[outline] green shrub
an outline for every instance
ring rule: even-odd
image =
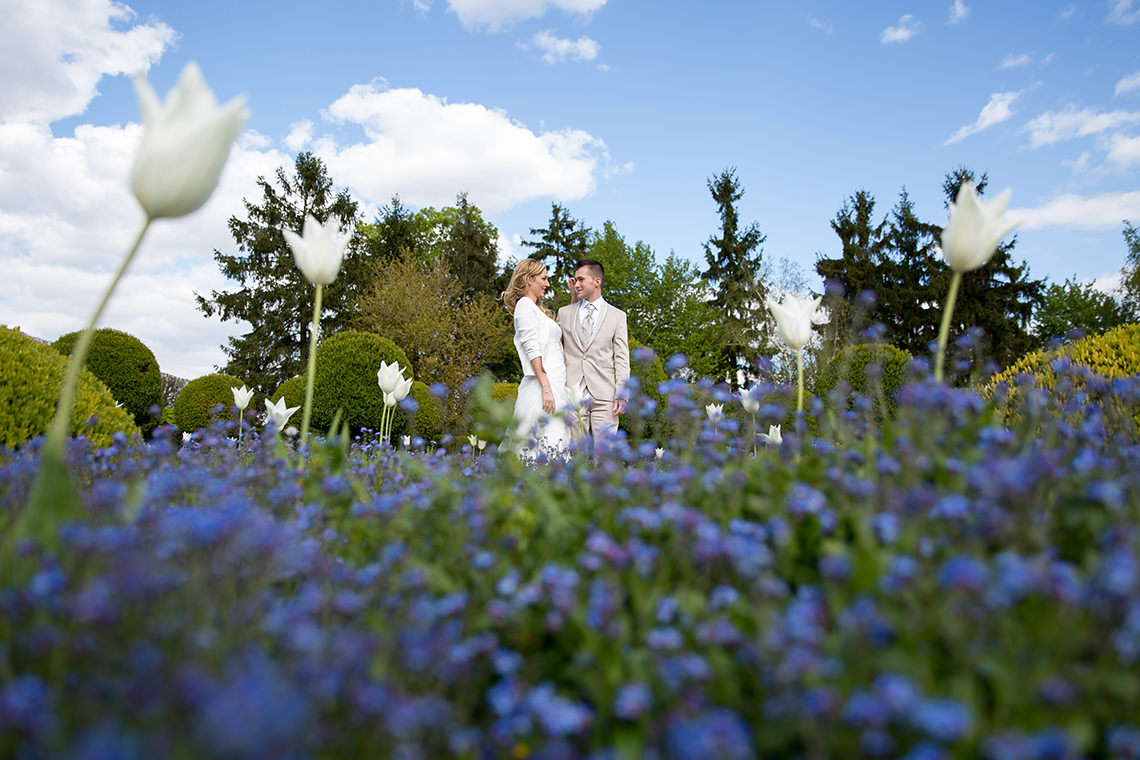
[[[312,423],[314,430],[327,430],[338,410],[341,410],[341,419],[354,431],[364,428],[379,430],[384,404],[377,377],[381,362],[397,362],[406,370],[411,366],[406,355],[392,340],[371,333],[348,330],[333,335],[322,341],[317,350]],[[404,415],[399,412],[393,427],[393,435],[402,434],[405,424]]]
[[[305,385],[306,381],[305,376],[298,376],[285,381],[278,386],[268,398],[269,402],[275,402],[284,396],[286,407],[303,407],[305,392]]]
[[[631,337],[629,341],[631,368],[631,374],[639,385],[641,393],[657,402],[657,410],[651,415],[642,415],[636,405],[627,405],[627,413],[619,417],[619,427],[627,432],[633,441],[645,438],[653,438],[662,432],[662,423],[664,410],[663,399],[658,389],[660,384],[668,379],[662,358],[653,351],[650,356],[646,356],[643,344]]]
[[[1030,385],[1047,390],[1053,398],[1052,409],[1061,409],[1071,393],[1086,393],[1091,401],[1099,402],[1105,413],[1110,434],[1123,431],[1135,434],[1140,428],[1140,409],[1128,406],[1109,387],[1093,390],[1082,377],[1074,373],[1066,373],[1062,384],[1053,364],[1058,360],[1066,360],[1073,365],[1086,368],[1095,375],[1107,379],[1130,377],[1140,374],[1140,323],[1118,327],[1100,336],[1090,336],[1055,349],[1031,352],[987,382],[980,391],[984,397],[993,397],[998,386],[1003,386],[1003,408],[1008,420],[1016,416],[1019,399],[1017,378],[1027,375]]]
[[[127,333],[109,328],[95,330],[84,366],[105,384],[115,399],[130,414],[143,432],[148,432],[158,425],[159,421],[151,412],[151,407],[162,405],[162,380],[157,361],[151,351],[137,338]],[[50,345],[65,356],[69,356],[80,334],[78,330],[64,335]]]
[[[849,387],[848,402],[855,395],[863,395],[878,402],[881,416],[883,407],[893,413],[898,390],[905,380],[905,370],[912,357],[908,353],[887,343],[868,343],[849,346],[843,349],[824,366],[817,380],[815,391],[816,397],[825,398],[841,382]],[[867,368],[873,366],[878,368],[868,377]]]
[[[15,329],[0,326],[0,402],[0,444],[13,447],[49,430],[68,360],[48,345],[39,342]],[[109,389],[87,368],[82,371],[70,429],[72,435],[84,433],[95,446],[110,446],[114,432],[139,433],[138,428],[126,410],[118,407]],[[97,419],[89,429],[87,423],[93,417]]]
[[[243,382],[231,376],[219,373],[215,373],[192,380],[182,389],[174,403],[174,415],[175,423],[182,432],[192,432],[202,428],[220,416],[227,416],[234,405],[232,388],[242,386]],[[212,415],[211,410],[220,405],[225,411],[220,415]]]
[[[414,381],[409,395],[418,403],[419,407],[414,416],[414,433],[427,440],[438,440],[442,432],[443,424],[443,414],[439,401],[432,396],[427,385],[420,381]],[[397,415],[394,425],[394,430],[401,425],[402,413]],[[411,434],[406,429],[403,434]]]

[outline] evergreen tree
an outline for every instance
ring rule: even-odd
[[[464,296],[469,299],[477,293],[483,293],[493,297],[503,290],[505,283],[501,283],[498,263],[498,231],[493,225],[483,220],[480,210],[468,201],[467,195],[464,191],[458,195],[454,209],[444,209],[453,212],[453,219],[442,242],[441,258],[459,282]]]
[[[758,273],[762,271],[763,256],[760,247],[766,239],[755,222],[741,230],[737,204],[744,195],[734,168],[730,168],[708,180],[708,188],[717,206],[721,224],[719,237],[713,235],[703,246],[708,267],[702,274],[702,279],[714,289],[712,303],[721,316],[721,347],[718,371],[735,383],[737,369],[749,371],[759,356],[767,350],[771,338],[765,327],[769,325],[764,304],[767,291],[765,283]]]
[[[403,204],[398,194],[393,196],[390,204],[381,208],[374,222],[369,225],[363,225],[360,230],[369,258],[380,263],[400,259],[405,252],[419,258],[424,247],[424,234],[421,221],[413,211]]]
[[[1033,347],[1036,343],[1029,331],[1034,308],[1040,304],[1044,283],[1030,278],[1028,264],[1014,264],[1011,253],[1017,242],[1015,237],[1000,246],[986,265],[963,276],[951,327],[951,340],[975,326],[983,328],[988,344],[988,355],[1001,367],[1008,366]],[[946,196],[946,205],[956,200],[959,188],[967,181],[973,181],[980,197],[989,183],[985,173],[978,179],[972,170],[961,167],[947,174],[942,186]],[[949,290],[952,271],[943,263],[932,281],[932,294],[938,305],[939,315]]]
[[[1122,280],[1120,291],[1124,302],[1133,314],[1140,314],[1140,231],[1128,221],[1124,221],[1125,226],[1122,232],[1128,250],[1125,263],[1122,269]]]
[[[239,284],[236,291],[213,291],[208,299],[195,292],[199,309],[208,316],[219,315],[223,321],[243,320],[252,327],[247,333],[229,339],[223,349],[230,359],[222,371],[243,380],[262,393],[270,392],[285,380],[300,375],[305,365],[311,326],[314,289],[297,268],[281,231],[287,228],[300,234],[307,214],[324,223],[332,216],[337,216],[348,229],[357,222],[357,204],[345,190],[337,193],[322,161],[308,152],[297,155],[292,176],[279,167],[273,183],[261,176],[256,181],[262,192],[260,206],[244,199],[246,218],[231,217],[229,225],[238,253],[213,252],[224,277]],[[321,329],[326,335],[345,327],[350,307],[369,275],[359,236],[354,236],[337,279],[324,288]]]
[[[883,268],[884,248],[888,245],[889,229],[887,219],[876,222],[874,218],[875,200],[867,190],[860,190],[845,201],[830,224],[840,241],[841,247],[839,256],[830,260],[817,253],[816,271],[825,283],[824,305],[828,310],[832,320],[825,330],[825,340],[829,352],[835,352],[851,341],[854,335],[878,316],[874,306],[882,291],[885,278]]]
[[[919,220],[907,192],[904,187],[890,217],[880,270],[882,279],[878,287],[879,296],[876,317],[887,329],[885,341],[916,356],[928,355],[930,342],[936,341],[940,316],[932,295],[932,280],[938,269],[938,242],[940,230],[937,226]]]
[[[535,240],[522,241],[522,245],[535,249],[529,257],[546,263],[550,271],[550,279],[552,283],[565,284],[574,273],[576,262],[584,257],[590,242],[590,229],[569,215],[568,210],[558,203],[552,203],[552,213],[547,228],[531,228],[529,234],[539,237]]]

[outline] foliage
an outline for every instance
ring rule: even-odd
[[[303,457],[275,434],[237,446],[229,419],[185,446],[163,428],[152,443],[75,457],[90,518],[67,528],[59,554],[28,546],[21,560],[31,572],[0,575],[0,635],[9,669],[0,682],[0,756],[76,757],[97,746],[105,756],[319,757],[855,757],[890,747],[891,757],[1128,757],[1140,748],[1140,595],[1136,535],[1140,519],[1140,450],[1104,438],[1098,406],[1054,407],[1045,391],[1028,392],[1024,406],[1048,412],[1006,429],[992,402],[921,378],[900,389],[896,416],[878,425],[865,403],[784,424],[783,445],[759,447],[733,416],[713,423],[699,405],[709,388],[673,379],[662,384],[671,422],[684,438],[617,444],[534,467],[505,452],[464,453],[458,444],[422,450],[315,441]],[[35,452],[0,452],[0,516],[18,510],[35,473]],[[765,395],[757,424],[783,419],[787,408]],[[1135,402],[1140,386],[1130,378],[1117,391]]]
[[[438,440],[442,435],[444,427],[444,422],[441,404],[433,395],[429,387],[423,382],[417,380],[413,382],[409,397],[415,401],[416,407],[404,429],[405,434],[414,434],[429,441]]]
[[[889,344],[883,343],[855,344],[847,347],[830,360],[820,372],[816,382],[815,395],[825,399],[832,390],[840,386],[846,406],[850,407],[858,399],[868,399],[874,401],[879,414],[884,416],[895,409],[898,391],[902,386],[906,376],[906,369],[911,360],[910,354]]]
[[[626,312],[630,335],[664,356],[683,354],[690,358],[690,371],[696,376],[711,375],[717,370],[720,360],[717,340],[721,331],[716,309],[709,303],[710,289],[701,281],[697,267],[672,254],[659,266],[651,248],[640,240],[631,247],[618,232],[613,222],[607,221],[602,230],[593,234],[586,255],[601,262],[605,269],[603,292],[605,300]]]
[[[652,348],[644,345],[635,338],[631,337],[629,343],[631,358],[630,398],[644,397],[645,402],[641,404],[629,404],[624,415],[619,418],[619,427],[637,439],[651,439],[657,435],[665,414],[664,399],[660,389],[668,379],[663,360]]]
[[[549,270],[551,282],[563,286],[574,275],[576,262],[584,258],[590,242],[590,229],[580,221],[571,217],[568,210],[556,202],[551,204],[551,217],[546,228],[531,228],[530,234],[538,239],[522,241],[522,245],[534,249],[529,257],[545,262]]]
[[[882,265],[890,235],[890,229],[886,218],[879,222],[874,221],[875,199],[867,190],[860,190],[845,201],[830,224],[840,241],[840,254],[831,260],[818,253],[815,270],[828,286],[825,293],[824,305],[831,315],[830,327],[826,330],[828,345],[833,353],[851,342],[860,331],[879,316],[873,305],[883,287]]]
[[[41,343],[15,329],[0,325],[0,365],[4,368],[0,376],[0,445],[14,447],[46,432],[51,424],[66,369],[66,359],[50,346]],[[130,414],[116,405],[115,399],[105,384],[89,369],[83,368],[69,432],[73,435],[83,434],[94,447],[103,447],[111,445],[114,434],[120,431],[129,435],[139,432]]]
[[[509,401],[513,404],[517,399],[519,387],[519,383],[505,382],[495,382],[491,388],[491,397],[494,401],[499,402]]]
[[[1050,394],[1055,404],[1061,405],[1090,398],[1102,405],[1110,433],[1129,432],[1140,441],[1140,406],[1118,392],[1119,379],[1140,376],[1140,323],[1120,326],[1100,336],[1090,336],[1054,349],[1044,349],[1032,352],[989,380],[983,389],[984,395],[1000,397],[1007,414],[1014,414],[1015,402],[1023,398],[1028,388],[1039,388]]]
[[[151,408],[162,404],[162,380],[157,361],[150,349],[137,338],[125,332],[109,328],[95,330],[84,366],[105,384],[115,399],[132,416],[140,430],[146,434],[159,423]],[[69,356],[80,333],[76,331],[63,335],[51,346],[65,356]]]
[[[748,371],[760,356],[767,353],[772,340],[770,333],[762,329],[768,322],[765,317],[766,284],[756,276],[763,263],[762,245],[766,239],[755,222],[742,229],[737,206],[744,192],[737,177],[735,168],[730,168],[708,180],[708,188],[717,206],[720,223],[719,236],[712,236],[703,246],[708,267],[701,275],[705,282],[714,288],[712,303],[720,318],[719,362],[717,376],[727,376],[735,383],[736,370]]]
[[[374,334],[352,330],[346,330],[324,339],[317,348],[312,415],[313,428],[319,430],[328,429],[339,410],[341,418],[354,432],[364,428],[378,431],[384,406],[383,394],[378,385],[377,373],[382,362],[396,362],[405,370],[404,377],[409,376],[412,365],[404,351],[391,339]],[[393,429],[393,436],[406,433],[406,416],[399,411]]]
[[[1038,346],[1045,346],[1051,341],[1079,338],[1089,335],[1100,335],[1116,327],[1136,321],[1138,316],[1129,306],[1118,301],[1111,295],[1098,290],[1090,283],[1081,283],[1075,276],[1061,284],[1052,283],[1045,288],[1041,301],[1034,314],[1033,334]]]
[[[445,427],[454,430],[461,426],[466,399],[463,383],[506,355],[514,355],[511,339],[512,323],[502,307],[484,294],[466,295],[460,281],[438,260],[424,265],[409,255],[374,266],[370,285],[357,300],[354,325],[361,330],[386,336],[406,351],[415,377],[429,383],[441,382],[449,389],[448,397],[442,409]]]
[[[182,432],[192,432],[203,428],[218,418],[231,416],[235,404],[231,388],[244,386],[243,381],[223,373],[214,373],[189,381],[178,395],[174,404],[174,422]],[[221,407],[220,412],[215,409]]]
[[[302,374],[307,364],[313,308],[314,289],[297,268],[281,231],[287,228],[300,235],[306,215],[311,215],[323,224],[334,215],[350,230],[357,221],[357,204],[344,189],[334,195],[333,184],[322,161],[310,153],[298,154],[291,177],[280,167],[272,183],[262,176],[256,181],[262,193],[260,205],[244,199],[245,219],[233,216],[228,223],[238,253],[213,252],[224,277],[238,285],[236,290],[212,292],[209,298],[196,294],[199,309],[207,316],[219,315],[223,321],[240,320],[252,326],[245,334],[230,338],[223,348],[230,359],[222,371],[248,379],[249,386],[264,394],[288,378]],[[343,328],[350,318],[350,306],[366,284],[372,271],[360,235],[353,236],[336,280],[323,288],[321,330],[327,334]]]

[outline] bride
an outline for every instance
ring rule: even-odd
[[[524,376],[520,384],[514,412],[517,434],[526,442],[519,448],[522,456],[532,458],[541,452],[558,453],[565,451],[572,435],[560,413],[567,404],[566,375],[561,330],[552,313],[541,303],[549,284],[546,266],[534,259],[524,259],[517,264],[507,289],[502,294],[504,305],[514,318],[514,343],[520,359]]]

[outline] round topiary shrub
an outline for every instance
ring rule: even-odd
[[[0,405],[0,443],[9,447],[14,447],[38,435],[46,434],[50,426],[66,369],[67,359],[49,345],[41,343],[15,329],[0,326]],[[96,446],[110,446],[114,432],[139,433],[138,428],[126,410],[118,407],[109,389],[95,375],[85,368],[82,372],[70,428],[71,435],[84,434]],[[93,426],[86,425],[91,418],[96,418]]]
[[[886,409],[893,412],[897,393],[905,378],[905,370],[912,357],[908,353],[887,343],[869,343],[849,346],[843,349],[824,366],[817,379],[815,393],[818,397],[825,398],[842,381],[849,389],[848,404],[855,395],[862,395],[886,405]]]
[[[432,396],[427,385],[420,381],[414,381],[408,397],[414,398],[418,405],[413,422],[415,435],[428,440],[438,440],[442,432],[443,422],[443,415],[441,406],[438,400]],[[412,434],[404,418],[403,412],[397,414],[393,428],[395,434],[406,434]]]
[[[284,396],[287,407],[303,407],[306,380],[304,376],[298,376],[285,381],[278,386],[268,398],[271,403],[276,402]]]
[[[232,388],[242,386],[243,382],[227,374],[215,373],[189,381],[179,394],[174,403],[174,421],[182,432],[193,432],[206,426],[220,416],[226,416],[234,405]],[[212,410],[219,405],[225,410],[221,415],[212,414]]]
[[[132,415],[138,427],[147,433],[158,425],[159,421],[151,412],[152,406],[162,406],[162,379],[158,364],[152,352],[137,338],[125,332],[109,328],[95,330],[84,366],[105,384],[117,402]],[[63,335],[51,345],[65,356],[69,356],[80,334],[78,331]]]
[[[372,333],[350,330],[334,334],[321,342],[317,350],[312,417],[313,429],[327,430],[338,410],[341,410],[341,421],[347,423],[354,432],[362,428],[379,430],[384,405],[383,396],[378,384],[377,373],[382,362],[396,362],[407,371],[410,366],[406,353],[389,339]],[[393,436],[400,429],[401,421],[399,415],[393,426]]]

